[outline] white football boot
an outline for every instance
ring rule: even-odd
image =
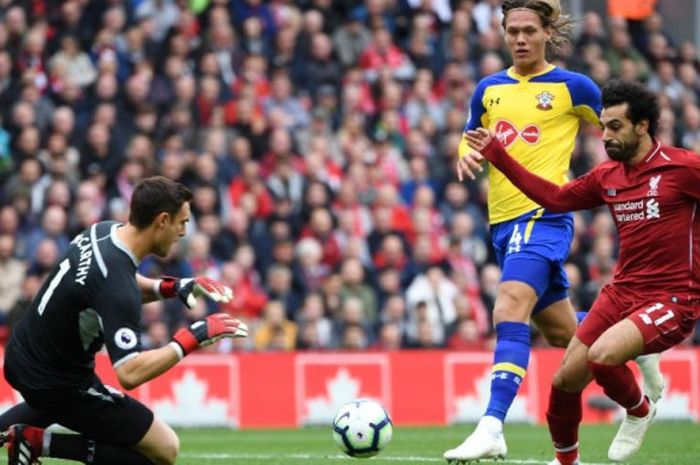
[[[654,402],[649,402],[649,413],[644,417],[637,417],[627,414],[621,424],[619,429],[610,446],[608,453],[608,458],[613,461],[622,462],[626,461],[636,453],[640,448],[644,438],[656,414],[656,408]]]
[[[444,452],[443,457],[449,464],[460,465],[484,459],[493,459],[491,460],[505,459],[507,452],[506,442],[502,433],[495,437],[483,429],[478,428],[457,447]]]
[[[660,398],[665,387],[664,382],[660,368],[660,353],[653,353],[651,354],[643,355],[636,358],[635,360],[643,377],[643,389],[644,393],[652,403],[656,403]]]

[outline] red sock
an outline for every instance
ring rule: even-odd
[[[642,397],[642,392],[633,375],[632,371],[625,365],[618,366],[601,364],[594,362],[588,362],[591,371],[597,383],[602,386],[606,395],[627,410],[628,414],[635,416],[643,417],[647,415],[649,411],[649,404],[647,399]]]
[[[644,417],[648,415],[650,407],[649,400],[646,396],[643,396],[643,399],[640,400],[636,406],[626,411],[630,415],[638,417]]]
[[[563,465],[570,465],[578,456],[578,428],[582,418],[581,396],[581,392],[575,393],[571,393],[552,387],[550,392],[549,405],[547,413],[547,420],[551,437],[556,451],[556,456]]]
[[[556,452],[556,457],[559,461],[561,465],[574,465],[574,464],[578,458],[578,446],[575,446],[574,449],[563,452],[558,450]]]
[[[24,429],[23,436],[28,440],[37,456],[41,456],[43,452],[43,447],[44,429],[36,427],[28,426]]]

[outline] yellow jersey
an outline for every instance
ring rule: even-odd
[[[478,83],[470,104],[470,114],[464,131],[483,126],[493,131],[510,154],[531,172],[559,185],[566,184],[570,161],[581,117],[598,125],[601,108],[601,92],[597,85],[587,76],[550,65],[544,71],[522,77],[515,73],[513,68],[485,77]],[[513,219],[540,206],[520,191],[496,168],[490,166],[488,172],[489,186],[488,207],[490,225]]]

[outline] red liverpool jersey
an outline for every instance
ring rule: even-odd
[[[599,165],[588,173],[560,187],[530,173],[508,155],[495,138],[484,151],[484,156],[506,175],[525,193],[549,211],[558,212],[586,209],[606,204],[614,219],[619,235],[620,253],[612,284],[623,286],[639,296],[659,296],[676,297],[682,300],[700,298],[700,215],[697,211],[700,198],[700,156],[686,150],[660,145],[657,141],[647,155],[634,166],[615,161],[608,161]]]

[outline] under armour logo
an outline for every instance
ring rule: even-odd
[[[540,136],[540,130],[538,126],[534,124],[530,124],[521,130],[520,130],[511,122],[505,120],[501,120],[496,123],[495,130],[496,136],[504,147],[507,148],[516,141],[518,137],[530,145],[536,144],[539,140]]]
[[[500,97],[496,98],[491,98],[489,101],[489,107],[500,104]]]

